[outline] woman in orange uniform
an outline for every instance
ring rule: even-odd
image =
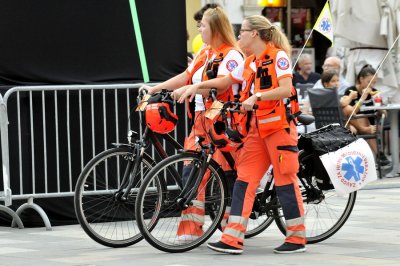
[[[204,82],[184,88],[176,92],[175,98],[179,97],[178,102],[182,102],[187,98],[193,99],[194,93],[202,93],[207,94],[210,88],[217,88],[218,93],[222,93],[233,84],[237,83],[242,84],[241,99],[243,108],[247,111],[253,110],[253,106],[257,103],[258,109],[253,111],[250,123],[249,132],[242,148],[237,151],[236,158],[236,164],[238,177],[235,183],[230,214],[228,223],[219,242],[213,243],[208,243],[208,247],[219,252],[234,254],[239,254],[243,253],[244,235],[255,197],[256,188],[271,163],[273,165],[276,191],[283,210],[287,226],[287,234],[284,244],[274,249],[275,253],[287,253],[304,252],[306,242],[304,220],[304,211],[301,193],[298,186],[297,173],[299,168],[297,142],[297,132],[295,124],[289,118],[286,111],[287,107],[284,103],[284,99],[290,97],[292,92],[292,75],[289,56],[291,52],[291,48],[285,35],[268,20],[262,16],[255,15],[245,19],[241,25],[239,45],[242,49],[253,53],[228,76]]]
[[[164,88],[174,90],[188,84],[195,84],[202,81],[225,76],[235,69],[239,64],[243,62],[243,57],[237,45],[232,26],[222,8],[218,7],[209,9],[205,12],[199,26],[199,31],[206,46],[198,52],[190,66],[182,73],[154,87],[147,89],[150,94],[158,92]],[[182,219],[178,231],[178,236],[180,240],[191,240],[203,234],[202,228],[204,216],[204,203],[200,195],[198,201],[194,202],[193,206],[184,211],[182,215]],[[189,115],[192,119],[192,127],[189,136],[185,139],[184,148],[194,150],[198,149],[195,140],[195,136],[202,136],[206,139],[205,143],[210,142],[207,133],[209,127],[204,114],[207,103],[201,94],[195,96],[195,100],[194,113],[189,110]],[[233,95],[238,93],[238,85],[233,85],[221,95],[219,97],[223,100],[233,100]],[[222,167],[226,171],[232,170],[222,154],[218,150],[213,157]],[[184,169],[183,177],[185,182],[185,173],[191,169]]]

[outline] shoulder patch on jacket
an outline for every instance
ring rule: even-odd
[[[286,58],[282,57],[278,59],[277,62],[278,68],[282,70],[287,70],[289,67],[289,62]]]
[[[238,63],[234,60],[230,60],[226,63],[226,67],[231,73],[238,65]]]

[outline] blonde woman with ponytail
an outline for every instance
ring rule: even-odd
[[[243,109],[251,112],[249,132],[242,148],[237,151],[236,158],[237,173],[238,177],[235,182],[229,219],[220,241],[213,243],[207,243],[209,248],[218,252],[233,254],[242,254],[244,245],[244,235],[255,197],[255,193],[260,181],[270,164],[273,164],[276,191],[283,210],[287,227],[287,233],[284,243],[280,246],[274,249],[274,253],[297,253],[306,251],[306,243],[303,202],[296,175],[299,168],[297,142],[297,130],[294,122],[287,117],[284,99],[290,97],[292,92],[292,74],[290,62],[291,47],[286,37],[279,28],[273,26],[269,20],[262,16],[255,15],[245,19],[241,24],[239,45],[242,50],[252,54],[228,76],[203,82],[188,87],[180,88],[186,92],[178,96],[178,101],[182,102],[188,97],[192,100],[194,94],[199,93],[207,95],[210,88],[217,88],[218,93],[222,93],[233,84],[238,83],[242,85],[240,95]],[[259,108],[254,110],[255,103]]]

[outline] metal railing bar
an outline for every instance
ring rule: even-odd
[[[47,194],[48,190],[48,183],[47,160],[47,144],[46,125],[46,114],[45,97],[45,93],[46,92],[42,91],[42,109],[43,127],[43,141],[44,149],[43,147],[44,153],[44,171],[45,175],[44,179],[45,183],[45,191]]]
[[[127,109],[128,125],[128,131],[131,130],[131,122],[130,115],[130,111],[129,104],[130,106],[129,97],[129,88],[126,89],[127,105]]]
[[[83,128],[82,111],[82,92],[80,89],[79,94],[79,116],[80,134],[80,146],[83,147]],[[84,166],[83,148],[80,149],[81,159],[81,170],[83,170]]]
[[[116,88],[115,91],[115,96],[114,100],[115,106],[115,113],[116,125],[119,125],[119,121],[117,120],[119,119],[118,112],[119,114],[118,109],[119,105],[118,104],[118,93]],[[120,127],[116,126],[116,142],[119,143],[119,128]],[[117,170],[117,176],[120,176],[120,167],[118,167],[117,166],[116,172]],[[120,179],[118,177],[117,181],[119,187],[120,184]],[[117,157],[117,163],[118,165],[119,166],[119,157]],[[105,187],[108,188],[108,186]]]
[[[20,93],[18,90],[17,97],[17,108],[18,134],[18,145],[19,163],[19,172],[20,190],[20,194],[23,194],[23,179],[22,162],[22,145],[21,126],[21,121],[20,102]]]
[[[115,111],[114,109],[115,113],[115,120],[116,125],[119,125],[119,118],[118,105],[119,107],[118,102],[118,96],[117,89],[114,90],[115,94],[114,92],[115,97],[114,99]],[[119,143],[119,127],[117,126],[115,127],[116,131],[116,142]]]
[[[10,89],[4,94],[3,100],[6,104],[10,95],[17,91],[25,91],[27,92],[32,91],[36,91],[49,90],[54,91],[77,90],[100,89],[110,89],[133,88],[139,88],[144,85],[144,83],[139,83],[135,84],[119,84],[97,85],[60,85],[38,86],[17,86]],[[146,85],[152,86],[157,84],[159,83],[146,83]]]
[[[35,158],[34,154],[35,154],[34,142],[33,117],[33,108],[32,95],[32,91],[30,91],[29,94],[29,104],[30,118],[30,122],[31,140],[31,147],[32,157],[31,161],[32,165],[32,192],[34,193],[36,192],[35,171]]]
[[[55,104],[54,109],[55,107],[55,124],[56,142],[56,161],[57,181],[57,191],[60,192],[60,174],[59,149],[59,138],[58,119],[58,92],[56,91],[54,91],[54,100]]]
[[[95,157],[95,134],[94,130],[95,126],[94,119],[94,93],[93,89],[90,90],[91,94],[91,114],[92,132],[92,158]],[[94,187],[96,190],[96,170],[94,170]]]
[[[67,101],[66,105],[67,111],[67,140],[68,158],[68,162],[69,180],[69,187],[70,191],[73,191],[72,179],[71,152],[71,147],[70,128],[70,92],[68,89],[67,94]]]
[[[103,100],[103,124],[104,142],[104,150],[108,149],[107,148],[107,131],[106,110],[106,96],[105,89],[102,90]],[[105,186],[108,187],[108,171],[105,171]],[[108,159],[106,162],[106,167],[108,170]]]

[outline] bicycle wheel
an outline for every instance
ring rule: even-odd
[[[133,160],[132,148],[122,146],[107,150],[99,154],[90,161],[84,168],[77,182],[75,191],[74,202],[76,215],[80,224],[89,237],[103,245],[111,247],[124,247],[132,245],[141,240],[142,237],[135,221],[134,210],[137,192],[140,182],[137,182],[125,201],[116,196],[116,191],[120,188],[121,182],[129,160]],[[136,176],[131,178],[143,179],[145,175],[155,163],[147,154],[144,154],[139,170]]]
[[[203,178],[202,184],[198,190],[195,197],[191,203],[191,206],[203,206],[205,211],[201,214],[197,213],[186,213],[181,216],[183,208],[180,203],[182,188],[182,179],[179,173],[183,173],[183,166],[190,167],[197,169],[203,164],[198,153],[190,152],[186,152],[169,157],[158,164],[148,173],[139,190],[135,211],[139,228],[146,240],[153,246],[160,250],[167,252],[182,252],[190,250],[202,244],[212,235],[219,225],[224,213],[226,205],[227,189],[226,181],[224,175],[219,166],[213,159],[207,167],[207,173]],[[182,222],[190,221],[196,224],[197,228],[184,227],[184,234],[178,235],[178,228],[182,229]],[[199,174],[198,170],[195,170],[197,179]],[[187,184],[189,191],[194,190]],[[195,234],[193,230],[197,230]]]
[[[317,187],[315,168],[312,167],[315,154],[302,151],[299,156],[300,168],[298,175],[299,179],[302,179],[309,188],[308,190],[299,180],[300,189],[303,196],[304,209],[305,213],[305,222],[307,243],[311,244],[320,242],[334,235],[345,223],[349,217],[355,204],[357,192],[355,192],[342,196],[338,196],[334,189],[326,190],[322,190]],[[286,234],[286,228],[283,216],[280,209],[280,218],[276,219],[277,224],[282,233]]]

